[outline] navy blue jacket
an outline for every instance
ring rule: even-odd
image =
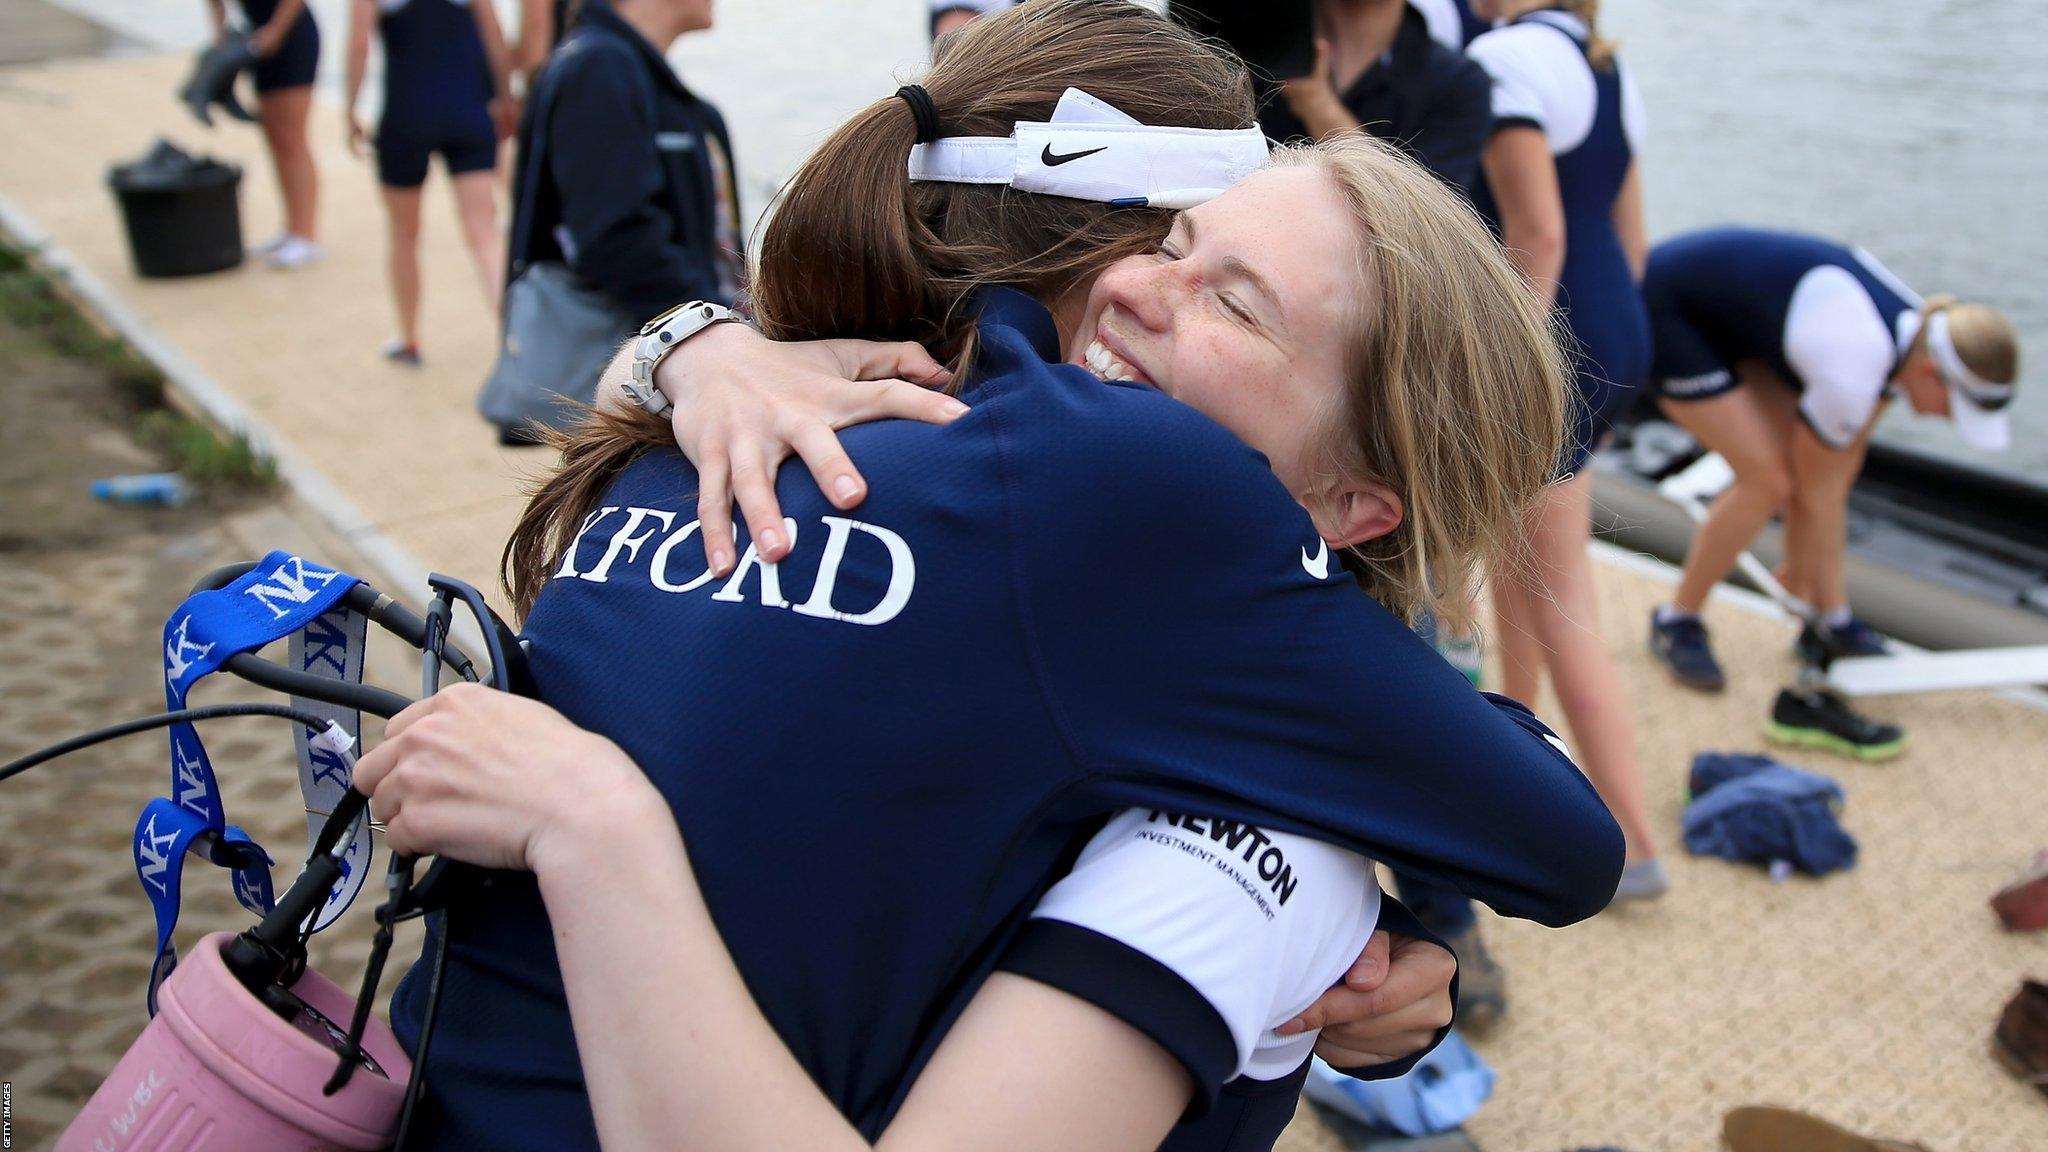
[[[686,88],[661,54],[602,0],[585,0],[579,18],[543,68],[518,135],[520,162],[513,203],[525,205],[533,147],[544,151],[530,219],[516,222],[510,241],[508,277],[515,277],[532,261],[564,262],[632,318],[645,318],[687,299],[730,302],[734,268],[721,269],[720,225],[737,241],[730,140],[720,112]]]
[[[1432,39],[1422,14],[1409,8],[1387,58],[1370,66],[1339,98],[1367,135],[1388,141],[1468,197],[1480,184],[1480,156],[1492,132],[1491,81],[1483,67]],[[1285,142],[1307,138],[1307,130],[1271,81],[1254,78],[1260,97],[1259,122],[1269,137]]]
[[[871,1138],[882,1130],[951,1022],[1007,952],[1033,905],[1105,815],[1148,806],[1308,834],[1462,889],[1506,913],[1560,925],[1597,913],[1611,897],[1623,858],[1620,833],[1598,797],[1525,709],[1478,694],[1402,622],[1360,592],[1264,460],[1220,426],[1146,385],[1108,383],[1061,363],[1051,317],[1028,297],[997,290],[983,301],[983,348],[964,417],[945,427],[898,421],[855,426],[843,438],[874,494],[849,516],[834,510],[800,469],[784,469],[777,489],[795,547],[781,564],[763,567],[747,543],[735,575],[715,580],[704,570],[691,467],[672,449],[641,456],[600,500],[530,614],[525,635],[541,696],[578,724],[615,738],[670,802],[713,917],[764,1014],[835,1105]],[[595,1148],[595,1138],[545,910],[531,876],[501,874],[478,903],[450,911],[450,974],[427,1073],[429,1147]],[[1131,953],[1112,982],[1100,951],[1035,955],[1030,974],[1091,999],[1145,1031],[1190,1069],[1201,1110],[1215,1099],[1233,1060],[1216,1021]],[[416,965],[392,1005],[402,1038],[417,1036],[425,984]]]

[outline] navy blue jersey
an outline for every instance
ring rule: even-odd
[[[1277,901],[1293,881],[1284,855],[1264,854],[1248,826],[1306,834],[1461,888],[1505,913],[1560,924],[1596,913],[1612,895],[1622,859],[1622,837],[1595,793],[1525,709],[1480,695],[1395,617],[1361,594],[1261,457],[1212,421],[1145,385],[1108,383],[1062,363],[1050,315],[1026,297],[998,290],[983,299],[983,348],[962,418],[946,426],[884,421],[843,433],[874,494],[842,515],[794,468],[777,485],[795,547],[780,565],[763,565],[748,544],[732,577],[707,575],[694,514],[695,474],[675,451],[649,451],[603,495],[528,618],[531,664],[544,698],[574,721],[617,740],[670,801],[711,912],[764,1014],[835,1105],[871,1138],[881,1131],[952,1020],[1013,944],[1033,907],[1107,815],[1131,808],[1177,813],[1175,828],[1246,856],[1247,883]],[[502,874],[478,901],[450,912],[450,970],[427,1076],[431,1146],[554,1149],[596,1147],[546,916],[531,876]],[[1026,971],[1088,997],[1143,1029],[1190,1069],[1203,1107],[1236,1066],[1227,1031],[1196,1002],[1157,1011],[1173,981],[1134,963],[1123,982],[1061,978],[1060,967],[1102,958],[1039,941]],[[393,1008],[408,1044],[417,1033],[425,985],[416,965]]]
[[[381,129],[421,132],[472,127],[480,123],[487,132],[491,128],[487,107],[493,90],[482,40],[468,5],[479,0],[379,0],[379,34],[385,49],[384,100]]]
[[[1865,251],[1817,237],[1759,229],[1726,227],[1685,234],[1658,244],[1650,254],[1644,288],[1656,336],[1654,374],[1664,398],[1678,402],[1715,396],[1737,385],[1735,368],[1743,360],[1761,361],[1801,395],[1800,414],[1822,440],[1838,447],[1850,443],[1867,426],[1918,326],[1919,297]]]
[[[258,93],[311,85],[316,77],[320,51],[319,31],[310,7],[303,7],[271,57],[259,60],[252,71]],[[239,0],[239,5],[252,31],[266,25],[276,13],[280,0]]]
[[[1617,416],[1628,408],[1648,372],[1650,353],[1649,320],[1613,220],[1613,207],[1634,159],[1641,112],[1634,86],[1618,60],[1596,68],[1587,55],[1589,30],[1575,15],[1555,9],[1532,12],[1476,38],[1467,51],[1493,75],[1493,128],[1533,127],[1542,131],[1553,155],[1565,227],[1565,254],[1558,276],[1556,305],[1570,332],[1575,356],[1577,403],[1565,470],[1576,473]],[[1497,223],[1499,213],[1489,188],[1478,198],[1481,214]]]
[[[376,139],[380,183],[394,187],[415,188],[425,180],[432,154],[440,153],[451,175],[492,169],[497,164],[497,134],[488,109],[493,86],[485,51],[469,4],[489,0],[379,0],[379,31],[385,47],[384,102]]]

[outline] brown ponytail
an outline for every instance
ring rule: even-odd
[[[958,369],[972,361],[973,318],[964,307],[978,288],[1004,284],[1053,303],[1125,256],[1155,247],[1170,226],[1171,212],[1016,192],[1006,186],[909,182],[906,161],[917,134],[916,118],[906,101],[892,96],[865,108],[829,137],[788,184],[759,243],[749,294],[763,332],[778,340],[842,337],[918,341]],[[1066,88],[1079,87],[1148,124],[1237,129],[1253,124],[1254,102],[1241,66],[1188,31],[1126,0],[1035,0],[976,21],[943,40],[924,86],[934,103],[942,136],[1008,136],[1018,120],[1046,121]],[[554,442],[563,450],[562,466],[536,488],[502,555],[504,582],[516,610],[523,617],[602,492],[641,454],[674,443],[667,421],[635,411],[598,411]]]

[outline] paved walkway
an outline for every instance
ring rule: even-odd
[[[1784,623],[1723,606],[1713,611],[1735,684],[1722,698],[1690,696],[1662,681],[1640,651],[1640,628],[1663,583],[1646,569],[1609,563],[1600,572],[1603,620],[1637,713],[1642,766],[1678,888],[1657,907],[1619,911],[1563,935],[1522,924],[1488,924],[1489,938],[1512,977],[1513,1013],[1481,1050],[1503,1070],[1499,1091],[1472,1129],[1495,1152],[1615,1144],[1641,1152],[1712,1148],[1721,1112],[1746,1102],[1798,1103],[1870,1132],[1923,1141],[1937,1152],[2035,1152],[2048,1147],[2048,1104],[2004,1074],[1984,1052],[1989,1026],[2024,972],[2048,973],[2042,940],[2001,935],[1982,901],[2048,834],[2048,717],[1999,697],[1975,693],[1885,702],[1877,709],[1913,731],[1913,751],[1883,767],[1788,756],[1842,780],[1851,796],[1845,822],[1864,844],[1858,870],[1822,881],[1774,885],[1758,872],[1683,857],[1676,845],[1682,778],[1694,750],[1753,748],[1774,687],[1791,671]],[[439,184],[426,235],[428,367],[415,373],[385,365],[375,350],[391,329],[380,263],[383,228],[368,167],[343,155],[331,108],[315,117],[315,144],[324,170],[326,263],[294,275],[252,268],[186,282],[138,281],[130,272],[104,169],[163,134],[246,164],[245,233],[258,237],[275,229],[274,199],[255,133],[235,127],[204,134],[170,100],[183,60],[144,57],[21,67],[0,72],[0,204],[77,260],[83,287],[150,337],[151,352],[263,423],[296,465],[292,477],[340,519],[339,528],[386,567],[434,567],[487,584],[518,503],[519,478],[547,461],[500,449],[469,409],[493,336]],[[1335,1148],[1314,1125],[1297,1124],[1290,1148]],[[36,590],[24,587],[18,608],[35,612]]]
[[[331,480],[349,507],[334,508],[354,537],[381,532],[423,563],[490,584],[498,550],[517,511],[520,469],[541,461],[500,448],[469,405],[494,348],[493,325],[459,237],[450,197],[438,179],[431,184],[424,245],[426,369],[409,371],[383,361],[378,348],[393,330],[383,268],[384,224],[371,169],[343,149],[339,116],[322,107],[313,119],[315,151],[323,174],[321,223],[328,256],[318,265],[289,274],[254,265],[210,277],[143,281],[132,274],[114,198],[104,182],[109,164],[140,154],[159,136],[243,165],[242,230],[251,239],[278,231],[277,200],[257,132],[234,123],[207,132],[170,97],[187,65],[182,57],[78,61],[10,69],[0,90],[0,198],[40,227],[148,328],[277,437],[279,450]]]

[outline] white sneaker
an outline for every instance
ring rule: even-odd
[[[287,270],[296,269],[318,261],[324,253],[317,243],[297,235],[289,235],[265,260],[274,269]]]
[[[245,247],[244,254],[246,260],[257,260],[267,258],[283,246],[292,236],[286,232],[281,232],[253,245]]]

